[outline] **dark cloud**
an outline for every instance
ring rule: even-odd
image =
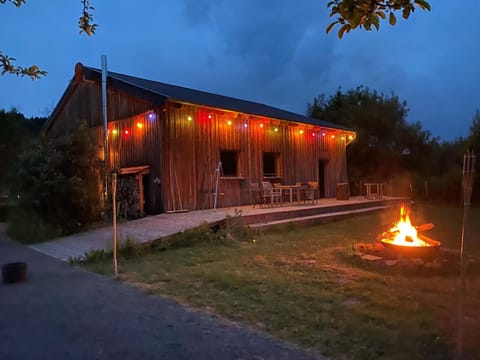
[[[73,73],[73,66],[77,61],[99,67],[101,53],[108,54],[109,69],[137,76],[265,103],[301,113],[305,112],[307,103],[320,94],[332,95],[340,85],[345,90],[362,85],[387,94],[393,92],[408,103],[410,121],[419,121],[435,135],[448,139],[466,135],[476,109],[480,107],[478,93],[480,48],[477,44],[480,33],[476,17],[480,6],[476,0],[463,0],[460,12],[457,0],[432,1],[432,13],[417,12],[407,21],[400,20],[394,28],[382,23],[380,32],[355,31],[338,40],[335,32],[325,35],[325,28],[329,22],[327,0],[171,0],[144,0],[141,5],[95,1],[95,19],[100,25],[96,35],[89,38],[79,35],[75,26],[79,8],[63,0],[51,0],[49,9],[37,2],[29,2],[21,8],[2,6],[1,33],[11,33],[14,28],[16,36],[3,38],[1,49],[16,57],[21,64],[36,63],[49,71],[48,77],[38,82],[7,77],[0,78],[0,109],[18,105],[28,116],[37,115],[53,102],[58,101]]]
[[[195,1],[186,1],[185,11],[190,21],[198,20],[194,24],[207,24],[222,41],[226,55],[237,57],[246,63],[250,68],[251,76],[261,82],[271,81],[286,71],[291,66],[295,56],[296,50],[312,24],[319,21],[312,15],[324,6],[317,2],[307,1],[295,6],[291,1],[284,0],[278,1],[257,1],[253,0],[237,1],[204,0],[199,3]],[[200,18],[196,14],[201,11],[205,16]]]

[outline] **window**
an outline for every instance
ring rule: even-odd
[[[273,177],[278,176],[277,159],[278,161],[278,153],[266,152],[264,153],[263,154],[263,172],[265,177]]]
[[[229,177],[233,177],[238,175],[237,170],[238,152],[236,151],[221,151],[220,154],[220,160],[222,164],[223,176]]]

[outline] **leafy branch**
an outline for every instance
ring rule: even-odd
[[[0,51],[0,63],[1,75],[8,74],[7,73],[22,77],[27,76],[34,80],[46,75],[48,73],[44,70],[40,70],[38,66],[34,65],[27,67],[17,66],[13,63],[17,60],[9,56]],[[0,0],[1,1],[5,0]]]
[[[9,2],[16,6],[16,7],[20,7],[21,5],[25,3],[25,0],[0,0],[0,4],[5,4],[3,3]]]
[[[341,25],[338,32],[338,37],[342,38],[344,34],[349,32],[354,29],[359,28],[363,28],[368,31],[374,29],[379,30],[381,20],[386,20],[388,14],[390,25],[395,25],[397,20],[395,13],[400,11],[403,18],[407,20],[417,7],[423,10],[431,10],[429,3],[424,0],[332,0],[327,4],[327,8],[331,8],[330,17],[336,17],[335,21],[328,25],[325,32],[329,33],[336,25]]]
[[[82,14],[79,19],[78,22],[78,26],[80,29],[80,33],[84,32],[89,36],[93,34],[95,34],[96,29],[98,26],[97,24],[93,23],[93,15],[94,7],[90,5],[90,1],[88,0],[81,0],[83,7]]]
[[[16,59],[0,51],[0,69],[1,75],[12,74],[21,77],[29,77],[33,80],[38,79],[42,76],[46,76],[47,72],[34,65],[27,67],[20,66],[15,64]],[[82,12],[78,22],[78,27],[80,30],[80,34],[84,33],[88,36],[94,35],[98,25],[93,22],[93,15],[94,7],[90,5],[90,0],[81,0],[82,6]],[[19,7],[25,4],[27,0],[0,0],[0,4],[10,3],[17,7]]]

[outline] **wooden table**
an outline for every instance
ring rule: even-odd
[[[371,182],[373,183],[365,183],[366,192],[365,197],[366,199],[375,200],[375,199],[379,200],[383,199],[383,188],[384,184],[382,183],[375,183]]]
[[[300,185],[275,185],[276,190],[277,189],[280,189],[283,195],[283,191],[286,190],[288,191],[290,202],[293,202],[293,195],[295,189],[296,191],[297,197],[297,201],[299,202],[301,198],[301,194],[300,192],[304,187]]]

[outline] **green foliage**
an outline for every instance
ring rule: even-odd
[[[7,111],[0,109],[0,192],[0,196],[6,194],[1,192],[6,190],[6,180],[15,162],[14,160],[18,154],[25,148],[29,146],[38,136],[42,127],[47,118],[35,118],[27,119],[13,107],[11,110]]]
[[[148,250],[145,244],[137,244],[131,237],[127,237],[126,241],[120,244],[119,245],[117,251],[118,258],[121,260],[127,260],[138,259],[146,255]],[[107,262],[112,261],[113,257],[113,250],[95,249],[85,253],[81,258],[71,258],[69,262],[73,264],[91,264]]]
[[[240,242],[252,242],[254,239],[255,232],[241,222],[241,213],[237,212],[234,216],[228,216],[223,223],[212,227],[206,222],[195,228],[186,230],[157,240],[146,244],[138,244],[133,239],[128,237],[125,242],[120,244],[118,250],[118,255],[119,259],[132,260],[140,259],[149,253],[168,250],[192,247],[200,244],[217,245],[231,245]],[[98,264],[112,259],[112,251],[96,250],[92,250],[80,258],[72,259],[69,261],[76,264]]]
[[[243,224],[241,216],[241,211],[235,210],[234,216],[228,215],[225,220],[224,224],[220,227],[216,234],[219,240],[234,240],[238,241],[249,242],[253,239],[254,235],[254,231],[249,227]]]
[[[97,143],[85,126],[81,126],[79,130],[73,136],[57,139],[56,141],[43,139],[37,144],[24,151],[17,159],[15,172],[11,179],[13,191],[18,195],[19,207],[36,212],[44,222],[59,229],[63,235],[79,231],[88,223],[99,219],[101,212],[101,197],[99,182],[102,164],[98,157]]]
[[[69,261],[72,264],[88,264],[101,263],[112,260],[112,256],[113,256],[111,251],[106,251],[103,249],[95,249],[85,253],[82,257],[70,258]]]
[[[467,144],[473,151],[476,156],[476,171],[472,198],[480,202],[480,111],[477,110],[472,120],[472,123],[470,127],[470,132],[469,136],[467,140]]]
[[[12,210],[13,207],[10,205],[4,204],[0,204],[0,222],[6,222],[8,219],[9,215]]]
[[[1,75],[10,74],[22,77],[26,76],[34,80],[47,75],[47,71],[41,70],[38,66],[34,65],[26,67],[15,65],[16,59],[0,51],[0,67]],[[80,33],[85,33],[89,36],[94,34],[98,25],[93,22],[93,12],[94,8],[90,4],[90,0],[81,0],[82,6],[82,13],[78,21],[78,26],[80,30]],[[25,4],[25,0],[0,0],[0,4],[11,3],[17,7],[19,7]]]
[[[472,123],[470,136],[467,140],[459,139],[449,142],[439,142],[439,138],[432,138],[429,132],[424,130],[419,122],[413,123],[406,122],[407,109],[405,102],[401,102],[395,95],[386,96],[362,87],[344,92],[339,90],[328,99],[323,95],[318,97],[309,105],[308,114],[313,117],[326,120],[352,128],[358,133],[355,141],[347,147],[348,169],[351,194],[360,194],[360,181],[380,181],[390,183],[394,195],[405,196],[411,195],[416,199],[423,199],[458,204],[461,198],[461,181],[463,156],[468,146],[473,146],[477,155],[480,150],[480,115],[477,111]],[[479,191],[474,190],[473,199],[480,199]],[[478,176],[475,188],[480,188]]]
[[[98,26],[97,24],[93,23],[93,15],[94,7],[90,5],[90,1],[88,0],[81,0],[83,6],[82,13],[78,21],[78,26],[80,30],[80,33],[84,32],[85,33],[89,36],[95,33],[96,29]]]
[[[30,67],[16,66],[15,63],[16,59],[7,55],[0,51],[0,63],[1,75],[4,75],[8,73],[11,74],[22,77],[26,76],[29,77],[33,80],[37,79],[48,74],[46,71],[40,69],[38,66],[34,65],[28,66]]]
[[[60,234],[57,227],[47,222],[38,212],[31,208],[23,207],[16,207],[9,212],[9,226],[6,233],[12,238],[26,244],[30,244],[40,242],[59,236]]]
[[[390,25],[394,26],[396,23],[396,17],[395,12],[401,12],[403,18],[408,19],[410,15],[414,12],[417,7],[423,10],[431,10],[429,3],[424,0],[332,0],[326,6],[331,8],[330,17],[336,17],[335,21],[328,25],[325,32],[329,33],[336,25],[340,25],[337,37],[342,38],[345,33],[349,33],[352,29],[363,28],[368,31],[374,29],[379,30],[381,20],[386,20],[388,12],[388,20]]]
[[[25,0],[0,0],[0,4],[5,4],[3,3],[9,2],[16,6],[16,7],[20,7],[21,5],[25,3]]]
[[[198,227],[193,229],[188,229],[179,233],[160,239],[159,239],[152,243],[152,248],[163,250],[187,247],[202,243],[213,244],[226,244],[224,245],[234,244],[238,242],[250,242],[254,238],[255,232],[247,226],[242,223],[240,212],[236,212],[234,216],[227,216],[224,222],[221,223],[212,227],[206,222],[202,224]]]
[[[462,199],[462,190],[461,186],[462,180],[462,171],[461,166],[458,164],[455,166],[448,167],[445,172],[437,176],[433,177],[427,179],[428,186],[429,200],[441,202],[445,203],[460,204]]]
[[[146,255],[147,251],[145,244],[137,244],[131,237],[127,237],[126,241],[120,244],[118,251],[120,256],[121,257],[125,259],[138,259]]]
[[[472,120],[472,123],[470,127],[470,133],[467,141],[469,146],[471,147],[477,156],[480,155],[480,111],[476,110],[475,114]]]
[[[384,181],[401,172],[408,171],[417,171],[421,173],[430,161],[429,156],[438,139],[431,139],[429,132],[422,129],[420,123],[406,123],[406,116],[408,112],[406,102],[402,102],[394,94],[387,96],[360,86],[343,93],[340,88],[334,95],[327,99],[322,95],[314,99],[313,103],[309,105],[308,114],[313,117],[322,119],[354,129],[358,133],[355,141],[347,147],[348,169],[351,182],[351,189],[355,190],[355,185],[362,181]]]

